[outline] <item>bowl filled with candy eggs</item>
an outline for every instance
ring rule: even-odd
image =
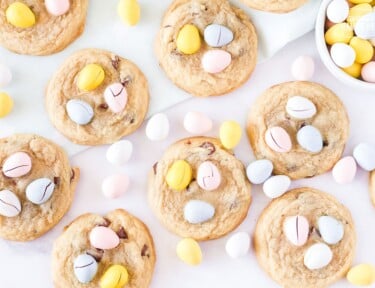
[[[375,91],[375,0],[323,0],[316,20],[315,34],[318,51],[323,62],[330,72],[338,79],[356,88],[360,88]]]

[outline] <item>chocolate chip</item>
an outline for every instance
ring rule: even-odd
[[[95,262],[100,262],[103,256],[104,252],[105,251],[100,249],[94,248],[91,249],[87,251],[86,250],[86,254],[91,256],[97,261]]]
[[[136,121],[135,120],[133,117],[130,121],[130,124],[132,124]]]
[[[131,76],[127,75],[129,76],[125,76],[127,77],[121,79],[121,84],[125,87],[129,86],[131,84],[132,80]]]
[[[157,172],[157,167],[158,163],[157,161],[153,166],[153,169],[155,176]]]
[[[141,252],[141,256],[144,257],[145,257],[145,256],[149,258],[150,256],[148,249],[148,246],[145,244],[142,249]]]
[[[162,28],[171,28],[173,26],[171,25],[166,25]]]
[[[101,226],[108,227],[110,226],[111,222],[109,219],[105,218],[104,219],[103,217],[104,221],[103,223],[97,225],[97,226]]]
[[[122,227],[117,231],[117,235],[118,235],[120,239],[128,239],[128,236],[124,228]]]
[[[70,181],[72,181],[75,177],[75,172],[73,168],[71,171],[71,176]]]
[[[114,69],[118,70],[119,66],[120,58],[117,56],[114,57],[116,58],[112,59],[112,65],[114,68]]]
[[[306,126],[308,124],[306,122],[302,122],[299,126],[299,130],[300,129]]]
[[[209,152],[208,156],[209,155],[212,155],[216,150],[215,145],[210,142],[204,142],[200,147],[208,150]]]
[[[323,146],[326,147],[329,145],[329,142],[326,140],[323,141]]]
[[[191,141],[189,140],[185,142],[187,145],[191,145]]]
[[[60,183],[60,177],[54,177],[53,181],[55,185],[59,185]]]
[[[103,103],[99,105],[99,108],[105,110],[109,109],[108,108],[108,105],[104,103]]]

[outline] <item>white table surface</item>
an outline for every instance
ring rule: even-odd
[[[106,146],[93,148],[71,158],[73,164],[81,168],[81,178],[71,210],[53,230],[39,239],[29,243],[13,243],[0,240],[0,286],[5,288],[32,287],[38,288],[53,287],[50,272],[50,255],[53,241],[62,231],[63,227],[79,215],[86,212],[105,213],[114,208],[124,208],[137,216],[145,222],[151,230],[156,244],[157,260],[156,267],[151,288],[170,288],[212,287],[219,288],[278,287],[258,266],[253,249],[245,257],[235,260],[231,259],[226,255],[224,247],[228,236],[222,239],[201,243],[204,259],[200,267],[190,267],[180,262],[175,253],[175,247],[180,238],[169,232],[159,223],[150,210],[146,198],[147,173],[171,142],[190,135],[183,129],[182,122],[184,114],[189,111],[201,111],[212,117],[215,123],[214,128],[210,135],[217,135],[220,122],[229,119],[235,119],[244,126],[248,109],[260,93],[270,86],[285,81],[292,80],[290,73],[290,64],[296,56],[304,54],[312,55],[316,59],[317,70],[313,80],[325,84],[339,95],[346,105],[351,121],[351,135],[344,154],[349,155],[356,144],[362,141],[375,142],[375,130],[372,125],[375,121],[375,95],[352,89],[335,80],[322,65],[317,55],[312,32],[306,36],[289,45],[271,59],[259,65],[250,81],[233,93],[227,96],[207,99],[191,99],[165,111],[171,122],[171,133],[167,140],[152,144],[145,136],[145,126],[128,138],[134,143],[135,150],[131,160],[126,166],[119,168],[110,165],[105,158]],[[330,173],[314,178],[294,182],[293,187],[308,185],[333,194],[351,210],[357,228],[358,240],[355,263],[369,262],[375,264],[375,250],[373,246],[375,235],[373,227],[375,216],[375,210],[371,205],[368,194],[368,173],[360,171],[352,184],[344,186],[339,185],[334,182]],[[116,200],[107,200],[101,193],[101,183],[103,178],[117,172],[125,172],[130,176],[131,182],[130,188],[124,196]],[[247,219],[234,231],[246,231],[252,235],[258,216],[270,200],[264,196],[259,186],[252,186],[253,201]],[[254,158],[246,136],[235,150],[236,155],[247,165]],[[349,283],[343,280],[332,287],[350,287]]]

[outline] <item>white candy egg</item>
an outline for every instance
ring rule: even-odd
[[[251,241],[250,238],[249,234],[244,232],[240,232],[233,235],[227,240],[225,248],[228,255],[232,258],[238,258],[247,254],[249,250]]]
[[[313,126],[309,125],[302,127],[297,133],[297,140],[300,146],[304,149],[308,151],[313,153],[317,153],[321,151],[323,147],[323,141],[322,136],[319,130]]]
[[[273,171],[273,165],[271,161],[267,159],[262,159],[253,162],[249,164],[246,170],[246,173],[248,178],[251,183],[256,184],[261,184],[265,182],[271,175]]]
[[[148,122],[146,128],[146,136],[152,141],[159,141],[163,140],[167,138],[169,134],[170,126],[168,116],[163,113],[158,113],[151,117]]]
[[[289,188],[291,184],[291,180],[288,176],[284,175],[277,175],[271,177],[263,183],[263,190],[266,196],[272,199],[282,196]]]
[[[347,184],[351,183],[354,179],[356,174],[357,169],[357,165],[355,160],[352,156],[348,156],[341,159],[337,162],[332,170],[332,174],[335,181],[340,184]]]
[[[313,58],[305,55],[306,56],[301,56],[295,59],[293,63],[292,62],[291,72],[293,77],[297,80],[302,81],[306,81],[311,79],[312,78],[315,71],[315,64]]]
[[[346,68],[351,66],[355,62],[356,54],[354,49],[350,46],[346,44],[342,43],[336,43],[331,46],[331,48],[330,53],[333,61],[336,65],[342,68]]]
[[[347,1],[345,0],[333,0],[327,7],[327,17],[331,22],[336,23],[340,23],[346,20],[349,15],[349,5]]]
[[[354,29],[355,33],[359,38],[366,39],[370,39],[375,38],[375,12],[372,12],[361,17],[356,23]]]
[[[133,143],[127,140],[122,140],[112,144],[107,150],[106,155],[107,160],[112,164],[121,166],[128,162],[131,157],[133,150]]]
[[[312,117],[316,114],[317,110],[315,105],[313,102],[306,98],[301,96],[292,96],[294,97],[289,98],[286,106],[286,110],[289,115],[294,118],[299,119],[308,119]]]
[[[318,228],[323,240],[328,244],[334,245],[341,241],[343,239],[344,233],[344,227],[342,223],[333,217],[329,216],[320,216],[318,220]]]
[[[333,254],[329,246],[323,243],[317,243],[308,248],[304,256],[304,264],[308,269],[313,270],[320,269],[326,267],[331,261],[333,257]]]
[[[355,147],[353,153],[353,155],[358,165],[363,169],[367,171],[371,171],[375,169],[375,146],[374,144],[366,143],[361,143]]]
[[[11,82],[12,78],[12,74],[9,68],[6,66],[2,64],[0,64],[0,88],[6,86]]]
[[[183,124],[186,131],[192,134],[198,135],[200,134],[202,135],[208,132],[212,129],[213,125],[212,121],[209,117],[202,113],[198,112],[189,112],[185,115]]]

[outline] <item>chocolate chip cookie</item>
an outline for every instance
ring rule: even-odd
[[[20,134],[0,139],[0,159],[2,172],[0,176],[1,189],[0,194],[0,237],[8,240],[23,241],[28,241],[39,237],[55,226],[69,209],[73,199],[75,188],[79,178],[79,169],[70,167],[67,155],[60,147],[48,140],[37,135],[25,134]]]
[[[49,117],[53,124],[59,131],[73,142],[84,145],[98,145],[112,143],[133,132],[142,124],[148,110],[149,97],[148,84],[145,77],[135,64],[113,53],[97,49],[86,49],[77,52],[68,58],[50,80],[46,92],[46,106]]]
[[[233,6],[226,0],[175,0],[164,15],[156,41],[156,54],[160,64],[170,79],[180,88],[196,96],[208,96],[225,94],[237,88],[247,81],[256,65],[257,55],[257,37],[254,27],[245,13],[240,9]]]
[[[100,287],[113,287],[121,287],[144,288],[149,287],[152,277],[156,258],[154,249],[153,240],[146,226],[138,219],[124,210],[119,209],[111,212],[103,217],[95,214],[84,214],[75,219],[56,240],[53,247],[52,267],[54,287]],[[112,286],[108,284],[113,282]]]
[[[261,266],[271,277],[283,287],[295,287],[318,288],[327,287],[334,282],[345,276],[353,261],[356,244],[356,238],[354,224],[349,210],[330,195],[311,188],[300,188],[291,191],[279,198],[272,201],[262,213],[256,226],[254,237],[254,244],[256,255]]]
[[[286,13],[294,10],[300,7],[305,4],[308,0],[242,0],[245,4],[252,8],[265,11],[276,13]]]
[[[237,227],[247,215],[251,200],[251,188],[246,176],[244,166],[233,154],[230,150],[225,149],[217,139],[206,137],[196,137],[181,140],[170,146],[159,162],[155,164],[149,176],[149,185],[148,192],[149,202],[157,217],[169,230],[182,237],[189,237],[198,240],[216,239],[225,235]]]

